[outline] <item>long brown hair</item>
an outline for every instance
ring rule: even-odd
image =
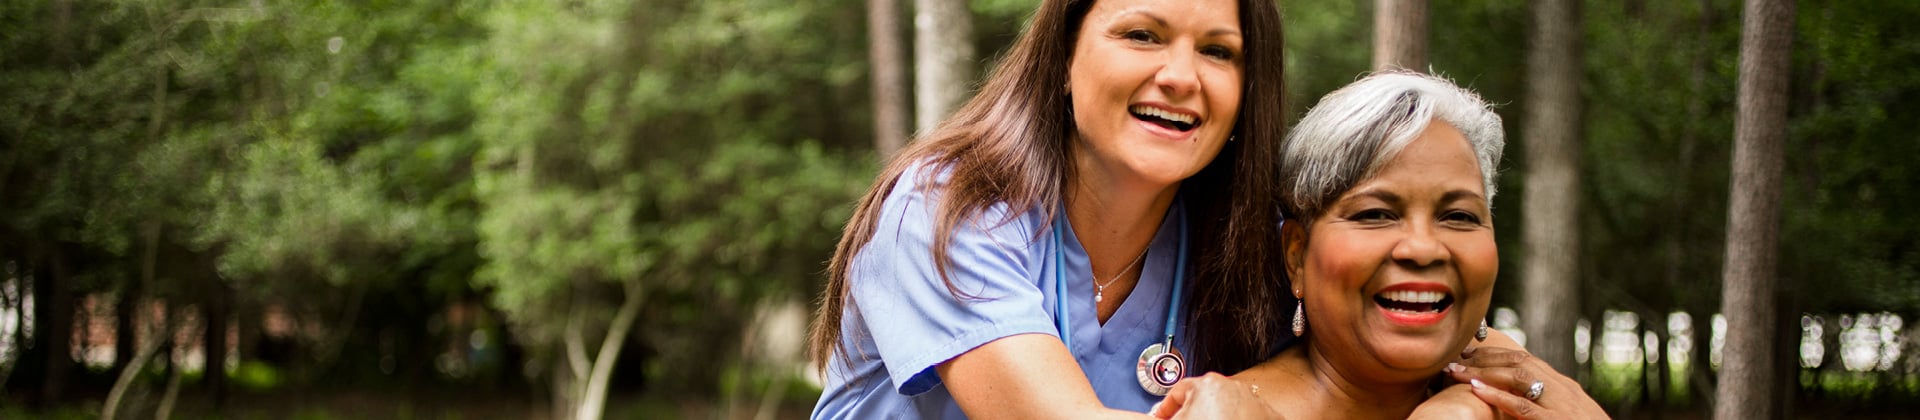
[[[907,170],[918,164],[945,170],[947,176],[935,226],[935,238],[948,238],[959,223],[1003,223],[1036,206],[1051,213],[1060,207],[1073,170],[1070,144],[1074,130],[1065,83],[1078,31],[1094,0],[1045,0],[1012,48],[989,75],[980,91],[943,123],[891,158],[855,208],[828,267],[828,279],[810,335],[810,356],[824,370],[833,357],[848,358],[840,343],[843,318],[850,303],[848,268],[858,252],[872,239],[885,198]],[[1261,309],[1286,297],[1280,267],[1270,262],[1277,248],[1279,146],[1285,131],[1281,20],[1270,0],[1239,0],[1246,80],[1233,137],[1214,160],[1181,186],[1189,215],[1192,290],[1188,302],[1192,349],[1201,371],[1237,372],[1261,361],[1280,336],[1277,312]],[[931,248],[942,281],[954,296],[970,297],[955,288],[948,275],[948,241],[935,241]],[[1010,210],[1005,221],[972,220],[995,203],[1005,203]],[[921,171],[928,178],[939,171]]]

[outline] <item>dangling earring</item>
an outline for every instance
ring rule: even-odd
[[[1474,335],[1476,341],[1483,342],[1485,341],[1488,335],[1488,327],[1484,318],[1481,322]]]
[[[1304,301],[1300,302],[1297,302],[1296,311],[1292,320],[1292,331],[1297,338],[1305,335],[1306,323],[1304,313]]]
[[[1232,142],[1236,140],[1238,136],[1230,135],[1229,140],[1229,142]]]

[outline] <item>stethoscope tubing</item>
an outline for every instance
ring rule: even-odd
[[[1066,222],[1063,211],[1062,216],[1053,221],[1053,233],[1055,249],[1055,323],[1062,341],[1071,352],[1073,348],[1069,317],[1066,303],[1068,298],[1065,276],[1063,226]],[[1176,334],[1177,316],[1183,291],[1186,258],[1188,253],[1187,239],[1187,221],[1183,212],[1179,220],[1180,227],[1173,282],[1165,322],[1163,326],[1163,337],[1165,348],[1171,351]]]

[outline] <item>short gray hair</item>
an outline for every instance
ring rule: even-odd
[[[1496,191],[1495,178],[1504,143],[1503,122],[1478,95],[1440,77],[1408,72],[1382,72],[1373,74],[1329,94],[1307,113],[1287,136],[1281,163],[1284,217],[1296,220],[1316,218],[1337,198],[1358,183],[1375,175],[1436,118],[1451,125],[1465,136],[1476,158],[1489,204]]]

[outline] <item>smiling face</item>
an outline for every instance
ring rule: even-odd
[[[1237,117],[1243,83],[1242,39],[1236,2],[1229,0],[1100,0],[1091,7],[1078,33],[1069,70],[1069,84],[1077,142],[1074,150],[1082,172],[1093,171],[1106,178],[1127,180],[1168,187],[1198,172],[1216,156],[1227,140]]]
[[[1285,225],[1289,274],[1307,312],[1309,343],[1321,357],[1348,373],[1388,382],[1424,381],[1462,350],[1485,315],[1499,266],[1491,214],[1476,159],[1460,131],[1436,119],[1375,175],[1352,186],[1307,226]]]

